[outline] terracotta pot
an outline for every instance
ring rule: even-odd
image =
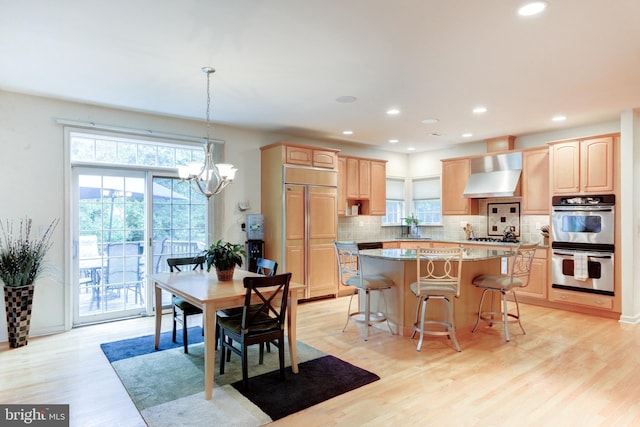
[[[15,348],[27,345],[30,326],[34,288],[33,284],[20,287],[4,287],[5,304],[7,323],[9,344],[11,348]]]
[[[219,281],[232,281],[234,273],[235,267],[232,268],[227,270],[220,270],[216,268],[216,273]]]

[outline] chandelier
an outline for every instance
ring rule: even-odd
[[[207,100],[206,115],[207,131],[204,149],[205,156],[204,163],[196,162],[190,162],[185,166],[180,166],[178,169],[180,179],[190,182],[193,188],[201,193],[209,199],[212,196],[218,194],[229,184],[233,182],[237,169],[233,165],[224,163],[214,164],[213,158],[214,150],[214,144],[210,139],[210,75],[216,71],[210,67],[203,67],[201,71],[207,74]]]

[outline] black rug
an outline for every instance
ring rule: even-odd
[[[293,374],[290,366],[286,370],[286,381],[281,380],[279,370],[260,375],[249,379],[249,387],[245,390],[242,380],[232,383],[233,387],[259,407],[274,420],[279,419],[380,379],[377,375],[330,355],[328,355],[299,364],[299,374]]]

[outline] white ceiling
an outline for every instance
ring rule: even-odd
[[[206,75],[199,70],[210,65],[218,71],[212,75],[211,121],[316,138],[359,142],[401,152],[412,146],[421,151],[503,135],[518,135],[617,120],[621,111],[640,106],[640,0],[549,0],[549,8],[539,17],[521,18],[515,13],[520,1],[516,0],[125,0],[0,0],[0,89],[185,118],[204,119],[206,103]],[[335,101],[339,96],[356,96],[357,102],[345,104]],[[483,104],[489,109],[484,115],[473,115],[472,108]],[[557,113],[568,116],[560,125],[550,120]],[[392,118],[384,113],[391,106],[402,111]],[[426,118],[438,118],[438,124],[421,124]],[[343,129],[353,129],[354,135],[345,138]],[[401,142],[392,146],[387,140],[397,138]],[[470,139],[460,136],[467,132],[474,134]]]

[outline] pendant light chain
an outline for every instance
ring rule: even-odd
[[[207,142],[209,141],[210,137],[210,104],[211,100],[210,91],[210,79],[211,73],[215,72],[215,70],[211,68],[209,68],[204,71],[207,73],[207,98],[206,102],[207,104],[206,111],[206,115],[207,129],[206,138]]]
[[[214,143],[210,141],[210,121],[211,87],[210,78],[215,69],[210,67],[202,67],[201,71],[207,73],[207,90],[206,113],[206,143],[204,148],[205,158],[203,163],[192,162],[185,166],[179,167],[179,171],[180,178],[191,183],[192,187],[208,198],[219,193],[229,184],[233,182],[237,169],[231,164],[221,163],[215,165],[213,159]]]

